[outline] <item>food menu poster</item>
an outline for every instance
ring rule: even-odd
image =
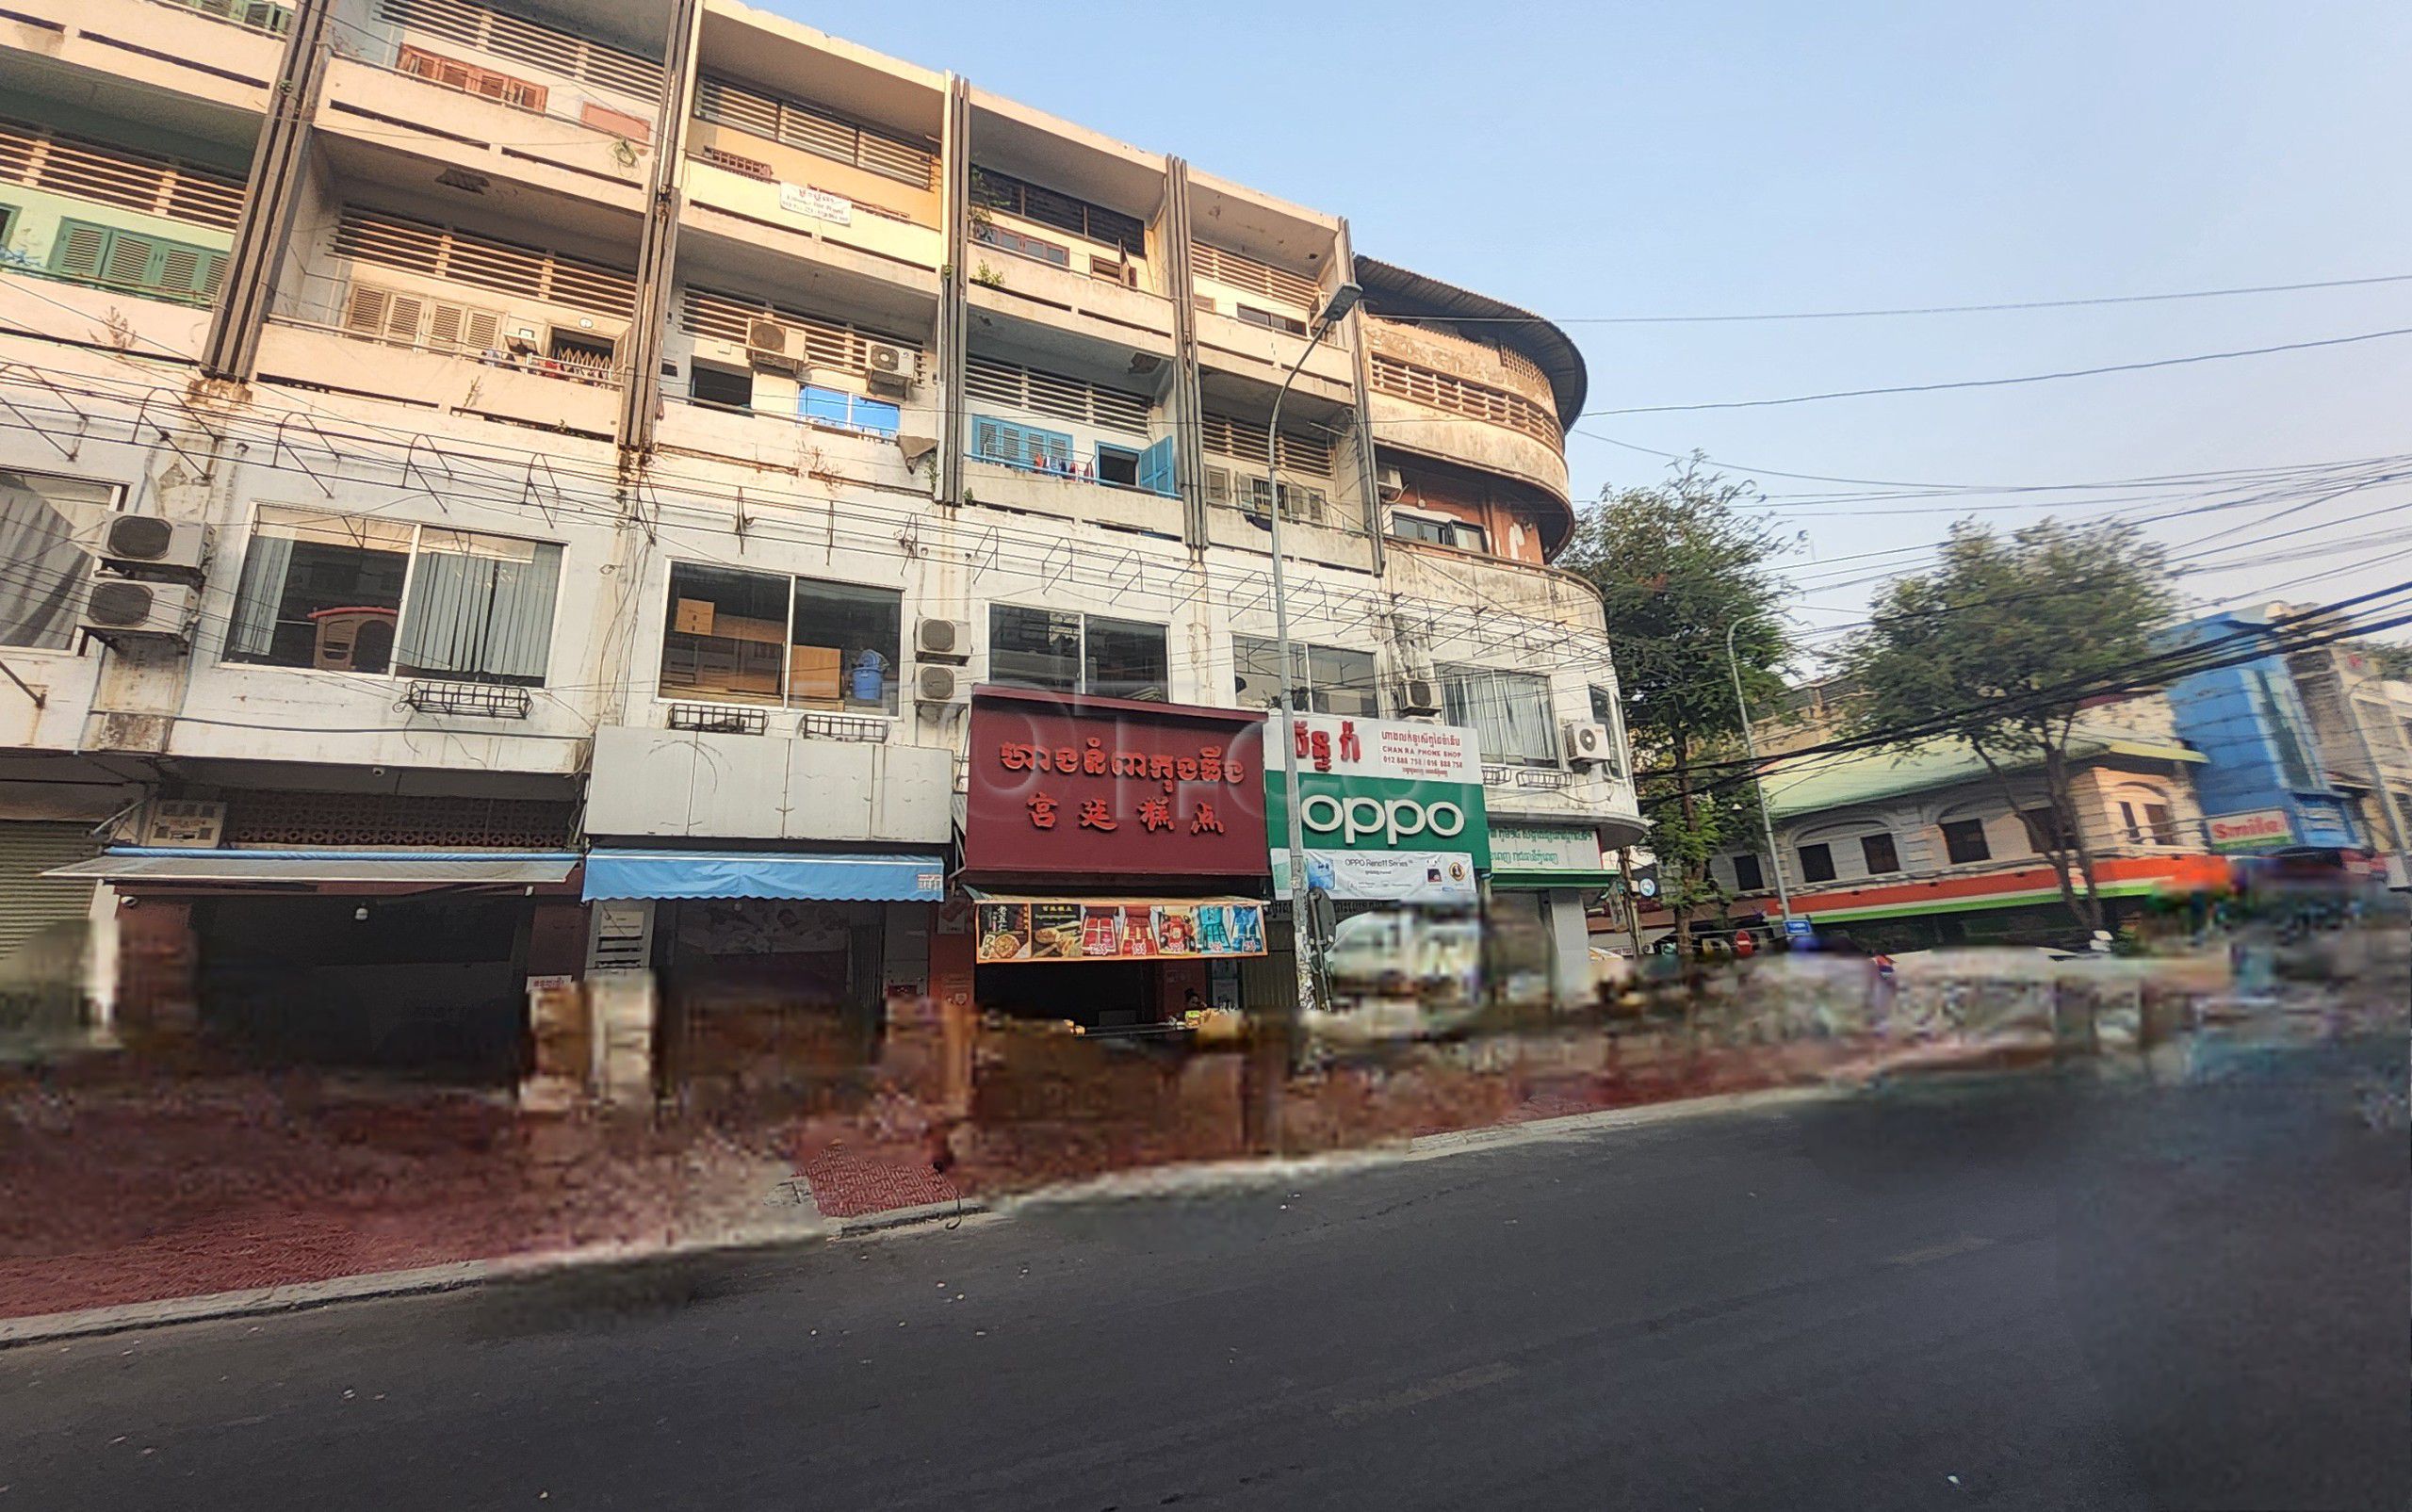
[[[1056,960],[1125,960],[1157,958],[1233,958],[1266,954],[1263,904],[1257,902],[1181,900],[1147,901],[1062,900],[979,903],[976,916],[977,959],[981,964]]]

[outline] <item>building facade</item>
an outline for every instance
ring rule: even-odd
[[[1714,858],[1710,872],[1731,901],[1698,915],[1704,927],[1778,928],[1777,870],[1789,895],[1791,916],[1822,935],[1843,930],[1863,945],[1898,951],[1956,945],[2072,943],[2078,935],[2044,844],[2055,824],[2039,768],[2008,772],[2007,789],[1964,743],[1939,741],[1911,752],[1869,751],[1774,765],[1763,780],[1778,849],[1771,858],[1756,846]],[[2154,896],[2225,889],[2229,867],[2207,846],[2194,786],[2207,758],[2177,735],[2168,703],[2153,694],[2098,707],[2081,718],[2071,741],[2073,803],[2111,927]],[[1769,723],[1763,744],[1814,744],[1797,723]],[[1800,699],[1813,722],[1826,706]]]
[[[29,0],[0,22],[0,942],[31,984],[80,966],[129,1036],[217,1028],[250,1044],[499,1080],[522,1068],[530,983],[640,967],[660,979],[659,1053],[700,1079],[741,1080],[803,982],[839,1054],[894,998],[928,993],[967,785],[971,687],[1255,711],[1274,701],[1268,514],[1280,511],[1302,696],[1312,713],[1445,723],[1476,732],[1491,822],[1518,826],[1536,854],[1597,856],[1639,834],[1598,597],[1549,562],[1573,524],[1562,440],[1587,380],[1565,334],[1513,306],[1355,252],[1346,222],[725,0],[498,9],[463,0]],[[1538,910],[1580,902],[1532,867],[1502,880]],[[1317,311],[1352,281],[1364,302],[1311,344]]]

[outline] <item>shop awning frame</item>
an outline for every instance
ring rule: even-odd
[[[293,850],[207,850],[155,847],[115,847],[94,857],[44,872],[50,877],[106,881],[116,885],[205,884],[387,885],[450,886],[472,885],[543,886],[562,884],[576,871],[582,857],[575,852],[462,852]]]
[[[814,901],[938,902],[944,894],[945,859],[939,852],[886,854],[786,853],[596,848],[587,855],[582,892],[584,900],[700,900],[738,898]]]

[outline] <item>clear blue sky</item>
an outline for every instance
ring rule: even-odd
[[[1793,311],[2070,298],[2412,273],[2412,3],[2312,3],[1748,4],[1698,0],[1598,5],[1093,4],[1078,9],[944,0],[832,15],[776,0],[791,15],[1222,175],[1350,218],[1359,249],[1559,317]],[[2360,345],[2019,387],[1708,413],[1594,417],[1582,429],[1664,452],[1704,450],[1778,495],[1833,489],[1753,469],[1924,481],[2030,485],[2412,454],[2412,336]],[[1569,324],[1589,359],[1592,411],[2079,368],[2412,327],[2412,282],[2360,288],[2104,308],[1886,319],[1696,325]],[[1952,513],[1853,513],[1939,506],[1932,498],[1850,507],[1793,498],[1778,508],[1810,533],[1798,566],[1810,625],[1855,619],[1868,593],[1831,558],[1934,541]],[[2412,527],[2412,482],[2369,490],[2257,526],[2306,494],[2288,479],[2289,497],[2154,527],[2174,547],[2318,525],[2266,547],[2292,552]],[[2283,593],[2329,598],[2412,577],[2412,557],[2355,568],[2350,552],[2257,566],[2245,550],[2186,582],[2201,597],[2239,594],[2344,567]],[[1653,457],[1578,437],[1572,451],[1578,496],[1658,475]],[[2100,494],[2058,496],[2062,512],[2105,509]]]

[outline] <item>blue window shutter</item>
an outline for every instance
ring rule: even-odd
[[[841,426],[850,425],[849,403],[850,396],[841,392],[813,385],[806,385],[801,388],[799,398],[799,411],[806,418]]]
[[[901,410],[898,404],[866,398],[855,400],[855,423],[858,428],[885,436],[895,436],[900,429]]]
[[[1172,437],[1165,437],[1150,445],[1140,453],[1136,476],[1139,488],[1171,497],[1177,494]]]

